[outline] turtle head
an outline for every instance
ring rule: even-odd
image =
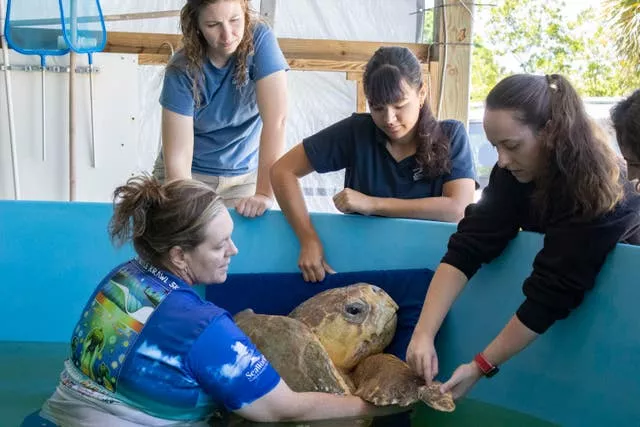
[[[313,331],[325,348],[336,367],[349,371],[364,358],[372,354],[381,352],[390,342],[395,334],[398,306],[386,292],[377,286],[364,283],[358,283],[349,286],[327,290],[318,294],[307,300],[293,310],[290,316],[303,322]]]

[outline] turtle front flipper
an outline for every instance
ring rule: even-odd
[[[439,390],[442,383],[434,381],[429,385],[424,385],[419,388],[419,398],[430,407],[439,411],[448,412],[453,412],[456,406],[451,393],[449,392],[443,393]]]
[[[318,391],[339,394],[350,394],[351,389],[348,383],[335,366],[324,348],[317,338],[305,324],[293,318],[283,316],[255,314],[252,310],[245,310],[238,313],[234,317],[236,324],[249,338],[252,342],[271,364],[286,383],[293,391],[300,392]]]
[[[355,394],[365,400],[380,406],[395,404],[401,406],[407,406],[421,400],[429,406],[439,411],[450,412],[456,409],[451,393],[441,393],[439,389],[441,383],[435,382],[427,386],[422,378],[416,375],[406,363],[395,356],[390,354],[377,354],[364,359],[356,368],[351,377],[356,388]]]
[[[357,365],[351,376],[356,388],[355,394],[365,400],[378,406],[397,405],[405,407],[419,401],[419,386],[425,385],[423,381],[413,373],[407,364],[392,354],[375,354],[364,359]]]

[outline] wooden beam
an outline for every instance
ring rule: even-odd
[[[438,35],[438,60],[440,64],[438,76],[438,90],[436,90],[436,100],[439,100],[440,93],[439,86],[444,77],[444,89],[442,95],[441,111],[434,110],[439,119],[457,119],[467,126],[470,89],[472,23],[474,11],[474,3],[470,0],[437,0],[435,12],[438,17],[435,22],[439,24]],[[445,41],[447,45],[446,63],[443,68]],[[442,23],[446,21],[446,40],[445,40]]]
[[[348,61],[367,62],[379,47],[386,46],[404,46],[410,49],[418,58],[422,62],[426,61],[429,56],[429,45],[413,43],[364,42],[360,41],[326,40],[300,39],[290,39],[282,38],[278,40],[285,57],[295,59],[299,58],[304,59],[318,59],[340,61]]]
[[[429,45],[424,44],[410,43],[369,42],[355,41],[326,40],[279,38],[278,42],[286,58],[290,60],[302,59],[308,61],[312,60],[327,61],[341,61],[346,63],[359,62],[366,62],[380,46],[404,46],[413,51],[421,62],[425,62],[429,57]],[[181,35],[174,34],[139,33],[131,32],[108,32],[105,52],[121,53],[156,54],[169,52],[166,42],[170,43],[176,48],[181,45]]]
[[[362,62],[353,62],[326,60],[287,59],[289,66],[292,70],[303,71],[345,72],[362,75],[366,64]],[[170,53],[166,53],[146,53],[138,54],[138,63],[141,65],[165,65],[170,57]],[[124,53],[136,53],[134,52],[121,52]],[[354,78],[349,80],[358,80]]]
[[[126,32],[108,32],[104,52],[139,54],[164,54],[169,55],[171,50],[167,43],[174,47],[174,49],[178,49],[181,45],[182,36],[178,34],[164,34],[148,33]]]
[[[359,72],[349,71],[351,72],[347,72],[346,79],[355,81],[362,80],[363,78],[363,72]]]
[[[106,15],[102,17],[105,22],[138,20],[174,17],[180,16],[180,10],[171,10],[167,11],[145,12],[120,14]],[[12,25],[16,27],[31,27],[47,25],[55,25],[59,26],[61,23],[61,18],[46,18],[44,19],[28,19],[12,21]],[[84,16],[78,17],[77,22],[80,23],[85,23],[100,22],[100,17],[96,15],[92,16]]]
[[[358,73],[362,74],[364,70],[366,63],[362,62],[341,61],[316,59],[291,59],[285,56],[289,65],[292,70],[307,71],[319,71],[348,72]]]

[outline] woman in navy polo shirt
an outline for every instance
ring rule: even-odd
[[[364,73],[364,90],[371,110],[371,114],[355,114],[307,138],[293,148],[272,167],[271,178],[278,203],[297,235],[301,245],[299,264],[305,280],[314,282],[323,280],[326,272],[333,272],[325,259],[321,242],[311,223],[297,180],[313,171],[321,173],[346,169],[344,189],[333,197],[335,205],[340,212],[457,222],[462,218],[465,207],[473,201],[475,187],[475,170],[467,133],[462,123],[452,120],[436,121],[426,101],[426,90],[419,61],[409,49],[402,47],[382,47],[370,58]]]
[[[273,204],[273,194],[269,177],[269,168],[284,151],[284,137],[287,106],[286,61],[271,30],[253,17],[247,0],[188,0],[181,12],[181,25],[184,47],[172,57],[166,71],[160,101],[162,108],[162,131],[163,149],[154,166],[154,175],[161,180],[193,178],[206,183],[222,197],[227,206],[235,207],[240,214],[250,217],[262,215]]]

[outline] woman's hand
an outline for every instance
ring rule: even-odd
[[[319,282],[324,280],[325,274],[326,273],[334,274],[335,272],[328,264],[324,258],[322,243],[317,239],[310,239],[302,242],[298,265],[303,275],[304,280],[308,282]]]
[[[407,349],[407,355],[406,359],[408,364],[417,375],[421,377],[429,384],[438,373],[438,359],[434,344],[434,340],[425,334],[421,334],[415,330]]]
[[[457,399],[465,395],[475,384],[482,376],[482,372],[476,363],[472,361],[472,362],[460,365],[454,372],[449,380],[440,387],[441,392],[451,392],[454,399]]]
[[[256,194],[246,198],[241,199],[236,205],[236,210],[240,215],[251,218],[263,215],[266,211],[272,207],[273,203],[273,199],[264,195],[260,194]]]
[[[349,188],[345,188],[334,196],[333,199],[335,205],[338,210],[344,213],[359,213],[363,215],[369,215],[373,214],[374,208],[374,198]]]

